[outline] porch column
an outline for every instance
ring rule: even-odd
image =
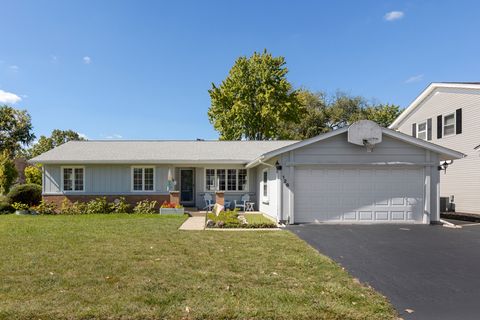
[[[224,192],[222,191],[216,191],[215,196],[215,202],[220,205],[224,206]]]
[[[181,203],[179,201],[180,192],[178,191],[170,191],[170,203],[177,204]]]

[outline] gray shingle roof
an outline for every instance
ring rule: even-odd
[[[212,163],[216,162],[223,163],[248,163],[263,154],[291,144],[298,141],[71,141],[31,159],[31,162],[40,163],[156,163],[186,163],[199,162]]]

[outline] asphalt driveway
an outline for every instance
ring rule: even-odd
[[[467,226],[460,229],[452,229],[439,226],[419,225],[294,225],[287,228],[296,234],[322,253],[327,255],[347,269],[352,275],[388,297],[403,319],[480,319],[480,225]],[[406,312],[407,308],[414,311],[411,313]]]

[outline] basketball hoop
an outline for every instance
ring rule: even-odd
[[[361,120],[354,123],[348,128],[348,142],[357,145],[366,147],[367,152],[372,152],[375,145],[382,142],[382,128],[376,123],[372,121],[368,120]]]
[[[363,139],[363,144],[366,148],[368,153],[369,152],[373,152],[372,151],[374,147],[376,143],[377,145],[378,138],[370,138],[366,139]]]

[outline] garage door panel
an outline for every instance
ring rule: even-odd
[[[417,221],[421,222],[423,217],[423,170],[418,168],[398,169],[391,168],[383,169],[364,168],[360,169],[349,168],[341,169],[336,168],[328,169],[300,169],[296,170],[295,187],[295,222],[346,222],[350,223],[361,222],[373,223],[377,222],[382,223],[408,221],[412,222]]]

